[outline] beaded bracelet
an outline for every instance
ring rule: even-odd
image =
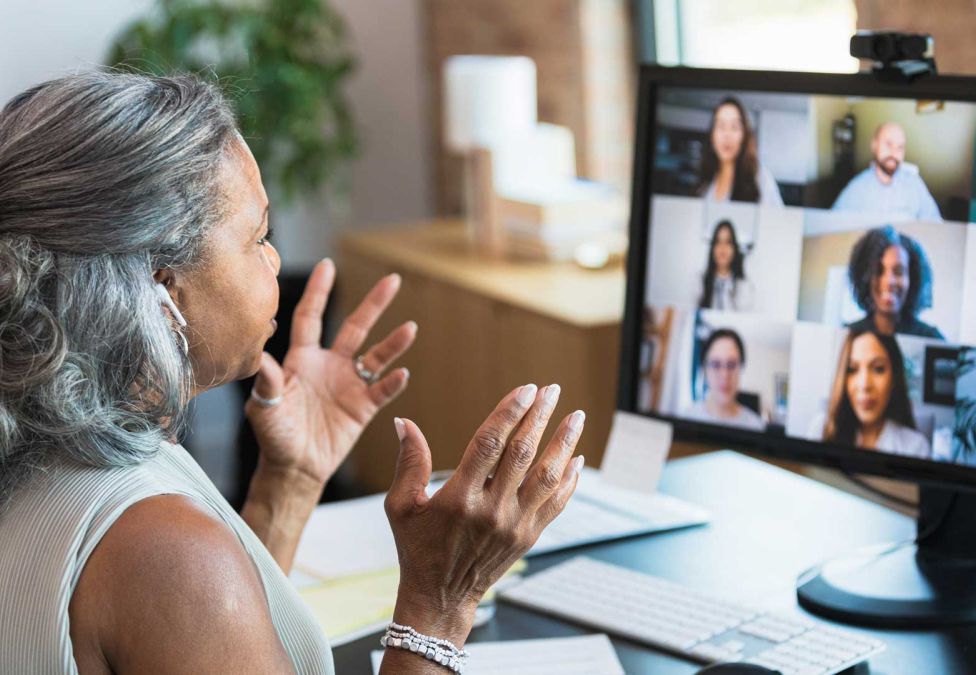
[[[465,651],[458,648],[450,641],[422,634],[411,627],[402,625],[392,622],[379,642],[385,648],[398,648],[408,650],[435,662],[456,673],[461,674],[468,658],[469,654]]]

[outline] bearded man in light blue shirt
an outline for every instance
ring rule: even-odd
[[[917,167],[905,162],[906,135],[902,127],[895,122],[886,122],[877,127],[870,147],[874,158],[871,165],[855,176],[844,188],[833,205],[833,210],[868,212],[917,220],[943,222],[938,206],[919,174]]]

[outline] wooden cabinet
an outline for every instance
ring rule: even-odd
[[[461,222],[448,220],[346,234],[340,241],[337,291],[343,315],[349,312],[379,277],[395,271],[403,276],[400,295],[371,336],[372,343],[402,322],[413,318],[420,327],[415,345],[402,362],[411,372],[409,389],[378,416],[365,432],[349,460],[349,472],[372,491],[386,490],[392,478],[398,446],[391,420],[396,415],[416,421],[430,442],[435,470],[454,468],[476,428],[506,392],[524,383],[559,383],[563,391],[556,415],[560,418],[578,408],[587,412],[587,423],[579,448],[591,465],[600,462],[615,405],[620,331],[625,289],[623,266],[593,272],[568,264],[533,263],[485,259],[472,250]]]

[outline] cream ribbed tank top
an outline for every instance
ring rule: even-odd
[[[0,518],[0,673],[68,675],[77,673],[69,633],[68,604],[85,563],[100,540],[125,509],[144,498],[164,494],[187,495],[215,512],[237,535],[258,570],[263,583],[273,624],[298,674],[334,675],[331,651],[320,626],[263,544],[232,508],[182,446],[164,443],[154,458],[129,468],[99,469],[62,465],[35,476],[17,491]]]

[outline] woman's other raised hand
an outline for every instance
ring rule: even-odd
[[[564,418],[536,462],[537,448],[560,395],[559,385],[550,385],[540,390],[530,383],[507,394],[473,436],[454,475],[430,498],[425,492],[432,470],[430,449],[419,427],[409,420],[394,420],[401,447],[394,481],[386,499],[386,509],[397,546],[401,570],[400,585],[394,620],[428,634],[463,644],[470,629],[475,608],[487,590],[533,545],[545,527],[563,510],[574,491],[583,462],[582,456],[571,459],[584,425],[584,413],[579,410]]]

